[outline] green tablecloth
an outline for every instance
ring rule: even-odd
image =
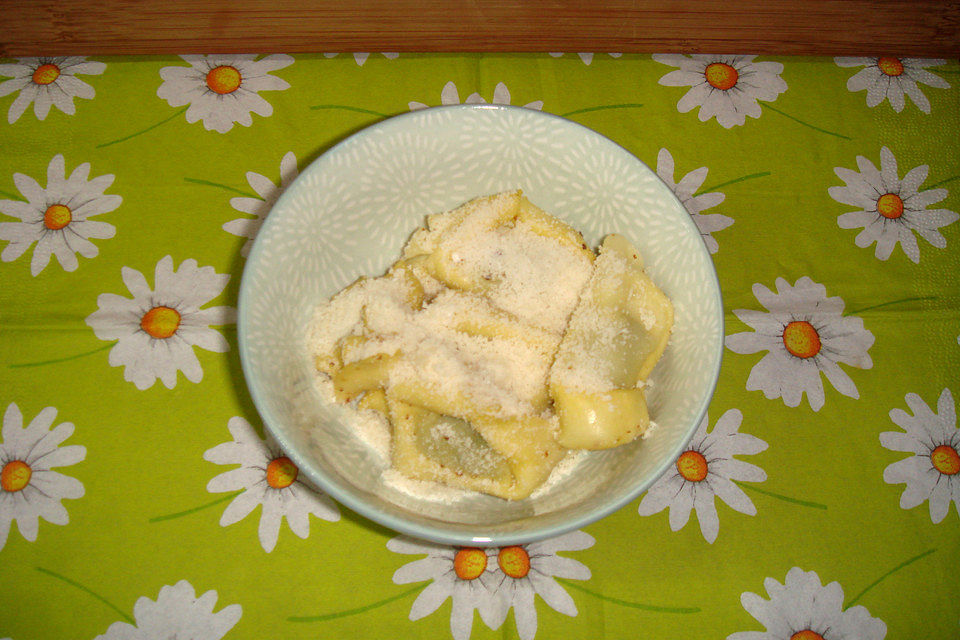
[[[0,638],[493,638],[960,638],[960,463],[955,394],[960,393],[960,66],[940,60],[588,54],[422,55],[375,54],[18,59],[0,65],[0,386]],[[675,468],[642,498],[584,530],[523,548],[460,550],[410,541],[352,514],[304,484],[264,432],[243,382],[237,354],[235,316],[239,281],[249,244],[280,189],[325,149],[364,126],[417,107],[462,102],[510,103],[563,115],[613,138],[658,172],[693,215],[716,262],[727,312],[725,361],[709,417]]]

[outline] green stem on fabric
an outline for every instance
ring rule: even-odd
[[[343,105],[324,104],[322,105],[316,105],[309,107],[312,110],[344,110],[367,114],[385,118],[390,117],[388,114],[362,108]]]
[[[935,552],[937,549],[934,548],[921,553],[901,563],[892,569],[886,572],[865,588],[856,596],[850,600],[845,609],[848,609],[853,606],[869,591],[885,579],[894,573],[919,560]]]
[[[19,363],[10,364],[8,368],[22,368],[39,366],[64,362],[76,359],[90,355],[106,350],[114,346],[115,342],[112,342],[92,350],[85,352],[64,357],[40,361],[35,362]]]
[[[950,177],[928,186],[927,189],[931,189],[936,188],[955,180],[960,179],[960,175],[956,175],[951,177]]]
[[[662,613],[669,613],[684,614],[697,613],[702,610],[697,607],[667,607],[634,602],[628,601],[598,593],[570,580],[562,578],[554,578],[559,582],[566,586],[586,593],[604,601],[630,608]]]
[[[22,196],[13,194],[2,190],[0,190],[0,196],[1,196],[7,199],[14,200],[22,202],[28,202]]]
[[[695,196],[714,191],[727,186],[748,180],[767,176],[771,175],[771,172],[767,171],[747,175],[737,178],[706,188],[702,188],[695,193]]]
[[[183,181],[193,184],[216,187],[247,197],[255,198],[258,197],[245,191],[223,184],[201,179],[185,177]]]
[[[174,112],[174,114],[146,128],[123,137],[104,143],[95,146],[97,148],[104,148],[119,143],[148,132],[181,115],[186,111],[188,107],[184,107]]]
[[[605,110],[628,108],[639,108],[644,106],[640,103],[620,103],[622,104],[603,105],[579,109],[558,115],[562,117],[567,117],[580,114]]]
[[[85,586],[71,579],[47,569],[38,566],[34,568],[40,572],[58,579],[70,585],[83,591],[97,599],[115,611],[125,620],[131,624],[135,624],[135,620],[116,606],[97,593]]]
[[[928,300],[933,300],[937,299],[937,296],[920,296],[918,297],[914,297],[901,299],[868,306],[858,309],[845,312],[841,315],[845,316],[863,313],[864,311],[869,311],[888,306],[909,302]]]
[[[747,489],[771,497],[790,503],[812,508],[827,510],[827,505],[810,501],[805,501],[780,494],[754,486],[750,484],[735,481],[735,484],[743,489]]]
[[[331,613],[311,616],[292,616],[286,619],[291,622],[319,622],[359,614],[385,605],[389,603],[403,598],[419,590],[425,589],[425,585],[417,585],[401,593],[373,603],[359,607]]]
[[[824,129],[808,123],[782,111],[766,103],[760,102],[762,106],[782,115],[800,124],[820,132],[846,140],[852,140],[852,138],[848,136]]]
[[[947,68],[943,69],[934,69],[930,72],[937,73],[960,74],[960,68]]]
[[[213,501],[205,504],[182,511],[150,518],[148,522],[153,523],[177,518],[191,514],[211,507],[231,499],[242,493],[243,489],[238,491],[232,492]]]

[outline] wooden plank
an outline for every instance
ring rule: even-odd
[[[415,51],[427,52],[508,51],[743,53],[815,55],[882,54],[960,58],[960,0],[511,0],[361,0],[333,2],[329,0],[240,0],[144,0],[4,0],[0,12],[0,56],[79,54],[137,54],[239,52]]]

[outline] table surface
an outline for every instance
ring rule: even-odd
[[[956,412],[960,365],[960,65],[934,59],[598,54],[274,54],[267,56],[58,57],[8,59],[0,68],[0,325],[0,639],[281,637],[580,638],[958,638],[960,457]],[[413,107],[463,102],[504,102],[565,116],[612,138],[658,173],[693,216],[717,266],[726,310],[726,345],[720,381],[708,415],[684,460],[646,494],[598,523],[553,540],[513,549],[461,550],[409,541],[338,506],[284,467],[246,391],[237,354],[235,315],[238,287],[249,244],[278,194],[309,162],[352,132]],[[475,612],[484,594],[500,608]]]

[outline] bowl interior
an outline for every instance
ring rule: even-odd
[[[715,271],[695,225],[679,201],[648,167],[611,140],[568,120],[523,108],[485,105],[428,108],[388,119],[347,139],[310,164],[280,198],[258,234],[244,271],[239,304],[240,352],[246,381],[266,427],[308,478],[340,503],[394,530],[448,544],[521,544],[571,530],[612,512],[644,491],[678,456],[704,415],[718,376],[722,347],[722,306]],[[535,498],[512,502],[478,494],[449,504],[416,498],[385,485],[380,477],[386,461],[357,437],[342,409],[321,402],[303,338],[315,306],[361,275],[378,275],[398,257],[403,244],[427,214],[448,210],[473,197],[521,187],[532,202],[582,231],[593,247],[608,233],[622,233],[640,249],[652,277],[674,302],[676,323],[669,347],[652,375],[648,401],[656,428],[647,439],[612,450],[589,454],[572,473]]]

